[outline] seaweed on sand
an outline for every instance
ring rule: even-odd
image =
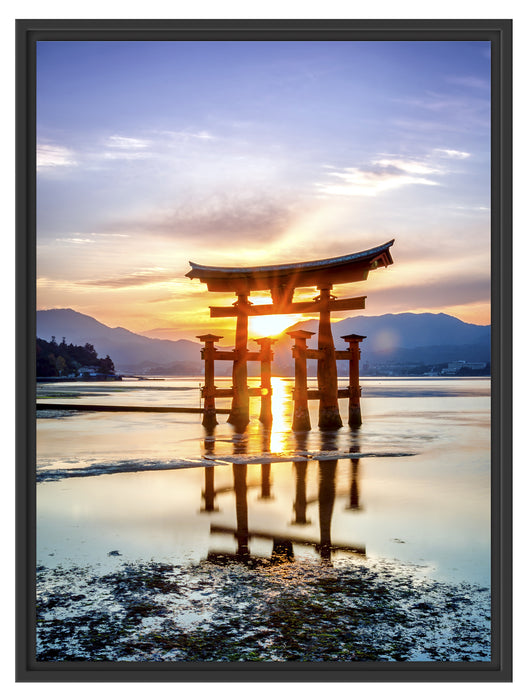
[[[248,568],[239,563],[227,566],[207,563],[184,567],[152,562],[126,563],[112,573],[99,576],[91,569],[40,568],[38,572],[37,661],[401,661],[486,661],[490,660],[489,590],[463,584],[456,586],[425,579],[415,570],[395,568],[388,563],[374,565],[349,562],[330,567],[299,560],[274,566]]]

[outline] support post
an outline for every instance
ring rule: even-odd
[[[317,363],[318,389],[320,393],[319,414],[319,429],[324,430],[336,430],[342,427],[338,404],[338,385],[336,360],[334,343],[332,335],[330,319],[331,285],[317,288],[321,291],[319,298],[320,309],[318,343],[318,348],[323,354]]]
[[[307,390],[307,349],[306,342],[314,333],[307,331],[299,330],[286,333],[296,342],[292,348],[295,365],[294,407],[292,429],[294,431],[307,431],[311,429],[310,416],[309,417]]]
[[[259,420],[265,426],[270,426],[273,420],[272,413],[272,397],[271,374],[271,364],[273,357],[271,346],[276,341],[272,338],[266,337],[257,339],[254,341],[259,344],[261,349],[260,353],[261,375],[261,403]]]
[[[202,424],[205,428],[209,429],[215,427],[218,423],[216,418],[215,401],[215,397],[214,356],[215,352],[214,343],[220,340],[223,337],[210,334],[196,336],[202,342],[206,345],[201,351],[202,357],[204,359],[205,371],[205,380],[202,394],[204,401],[204,410]]]
[[[348,343],[350,356],[349,363],[349,417],[348,422],[351,427],[359,427],[362,423],[360,400],[361,394],[361,388],[359,384],[359,361],[361,353],[359,343],[367,337],[354,334],[350,334],[341,337]]]
[[[250,306],[247,294],[237,293],[238,300],[236,306],[238,313],[236,323],[235,352],[235,358],[233,362],[232,378],[233,386],[233,396],[230,414],[227,421],[233,425],[237,432],[243,432],[249,422],[249,398],[247,378],[247,356],[248,350],[247,346],[248,336],[248,310]]]

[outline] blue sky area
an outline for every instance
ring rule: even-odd
[[[363,250],[395,238],[393,267],[370,274],[368,282],[335,290],[337,296],[368,294],[366,314],[440,310],[474,323],[489,323],[490,157],[490,48],[487,42],[38,42],[37,59],[38,211],[38,308],[71,307],[107,323],[141,331],[162,326],[185,338],[211,329],[207,306],[226,301],[184,277],[190,259],[205,264],[248,265],[316,259]]]

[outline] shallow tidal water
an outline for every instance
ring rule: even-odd
[[[312,432],[296,435],[290,432],[292,379],[273,379],[273,429],[266,432],[258,421],[259,399],[251,399],[252,420],[245,435],[236,435],[222,414],[213,435],[205,435],[198,414],[39,412],[37,435],[37,562],[45,567],[96,565],[106,572],[125,562],[140,560],[185,565],[244,556],[270,559],[278,551],[286,551],[288,557],[328,562],[349,559],[396,562],[416,566],[425,575],[439,581],[489,586],[490,538],[490,385],[488,379],[414,379],[378,378],[362,380],[362,427],[352,431],[347,425],[347,400],[339,400],[344,427],[335,433],[322,435],[317,429],[316,403],[311,401]],[[37,391],[42,400],[80,403],[182,406],[199,406],[199,377],[100,383],[41,384]],[[217,380],[217,386],[229,386],[230,380]],[[217,401],[218,407],[227,407],[227,400]]]
[[[463,661],[486,662],[491,659],[490,606],[490,410],[489,379],[363,379],[362,427],[352,431],[347,425],[347,401],[339,401],[345,427],[333,433],[291,433],[292,380],[273,379],[273,429],[264,430],[258,420],[259,400],[251,401],[252,420],[245,434],[236,434],[221,414],[216,430],[206,435],[196,414],[39,411],[37,431],[37,661],[344,661]],[[200,399],[198,377],[130,382],[46,384],[37,387],[40,401],[197,407]],[[317,425],[316,409],[313,401],[310,423]]]

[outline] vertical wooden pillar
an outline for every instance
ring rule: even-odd
[[[307,388],[307,349],[306,342],[314,333],[307,331],[299,330],[286,333],[295,340],[295,344],[292,349],[295,362],[294,412],[293,417],[292,430],[297,431],[307,431],[311,429],[311,426],[308,407]]]
[[[320,293],[319,297],[320,309],[318,344],[318,349],[322,352],[322,356],[318,359],[317,366],[318,389],[320,394],[319,413],[319,429],[324,430],[338,430],[342,425],[338,404],[338,385],[335,349],[332,335],[330,319],[330,306],[332,285],[324,285],[323,287],[319,286]]]
[[[359,344],[366,336],[352,334],[341,337],[348,343],[350,352],[349,369],[349,418],[348,422],[351,427],[359,427],[362,423],[360,402],[361,392],[361,388],[359,384],[359,369],[360,349]]]
[[[202,424],[205,428],[209,429],[215,427],[218,423],[216,418],[215,401],[215,395],[214,358],[215,352],[214,343],[220,340],[223,337],[210,334],[196,336],[200,341],[205,343],[205,347],[200,351],[204,360],[205,370],[205,380],[202,394],[204,401],[204,410]]]
[[[247,313],[249,305],[247,294],[237,293],[238,300],[236,303],[238,313],[237,315],[235,345],[235,358],[233,362],[232,380],[233,384],[233,396],[230,414],[227,422],[232,424],[238,432],[243,432],[249,422],[249,398],[247,378],[247,369],[248,315]]]
[[[271,374],[271,362],[273,358],[273,354],[270,346],[275,342],[275,339],[266,337],[254,340],[260,345],[261,383],[261,404],[259,420],[266,426],[272,425],[272,397]]]

